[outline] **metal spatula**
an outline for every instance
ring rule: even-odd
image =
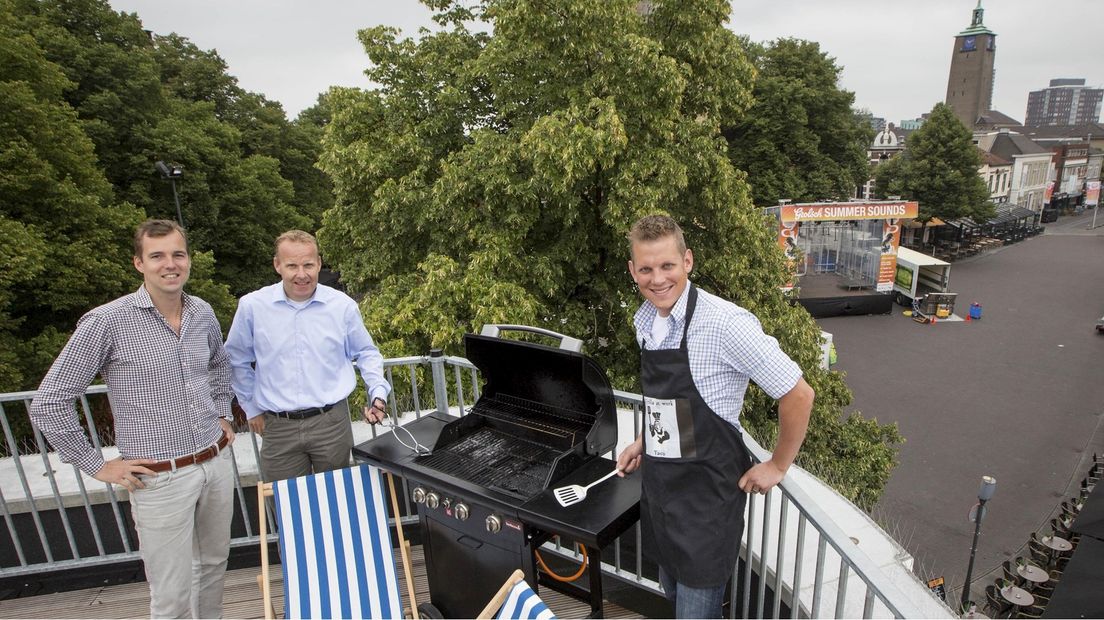
[[[586,497],[588,490],[610,478],[617,474],[619,470],[615,468],[612,472],[586,486],[577,485],[572,485],[556,488],[553,493],[561,506],[566,507],[582,501]]]

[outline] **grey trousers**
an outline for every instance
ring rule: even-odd
[[[302,420],[294,420],[266,413],[261,452],[264,481],[269,482],[342,468],[349,467],[353,438],[348,400],[342,400],[326,413]]]
[[[152,618],[221,618],[224,586],[231,531],[234,479],[231,450],[224,450],[221,454],[205,462],[141,478],[146,487],[130,494],[131,511],[139,538],[141,555],[150,589],[150,614]]]

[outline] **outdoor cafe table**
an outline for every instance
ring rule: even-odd
[[[1010,585],[1000,589],[1000,593],[1005,600],[1011,603],[1015,606],[1022,608],[1028,607],[1034,604],[1034,596],[1023,589],[1013,585]]]
[[[1064,538],[1056,536],[1042,537],[1042,543],[1054,552],[1061,553],[1072,550],[1072,544]]]
[[[1049,576],[1046,571],[1032,564],[1017,565],[1017,573],[1026,580],[1033,583],[1044,583],[1049,580]]]
[[[1104,542],[1090,537],[1084,537],[1081,541],[1057,583],[1043,614],[1043,618],[1104,618],[1104,550]]]
[[[1094,489],[1085,500],[1084,504],[1070,525],[1070,530],[1076,533],[1104,540],[1104,493],[1098,489]]]

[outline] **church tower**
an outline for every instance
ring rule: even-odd
[[[981,0],[978,0],[977,6],[973,11],[971,25],[956,36],[953,49],[947,90],[946,101],[956,115],[969,129],[973,130],[977,119],[992,108],[992,98],[995,74],[994,66],[996,47],[995,41],[996,35],[984,26]]]

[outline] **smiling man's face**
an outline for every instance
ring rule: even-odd
[[[637,241],[632,244],[632,260],[628,262],[629,271],[644,297],[656,307],[660,316],[667,317],[685,289],[693,263],[692,252],[688,249],[680,253],[677,240],[673,234],[650,241]]]
[[[180,295],[190,273],[190,261],[185,240],[179,232],[174,231],[161,237],[144,236],[142,240],[141,256],[134,256],[134,267],[143,274],[145,289],[155,299],[168,298]]]

